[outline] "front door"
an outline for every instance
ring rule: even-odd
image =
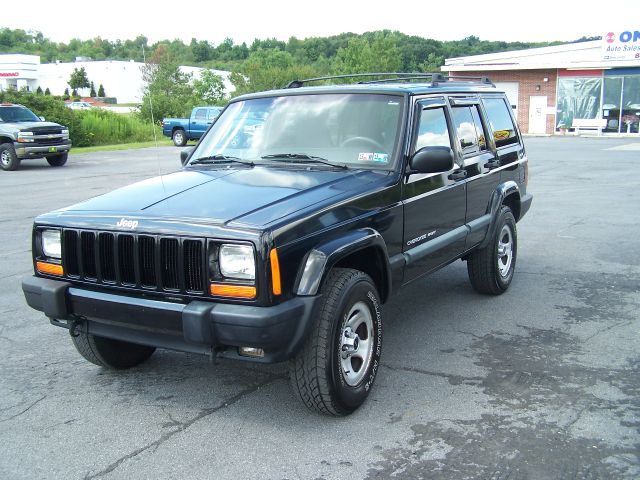
[[[528,132],[531,134],[546,134],[546,120],[547,100],[547,96],[530,96],[529,109],[529,128]]]
[[[405,270],[404,281],[408,282],[452,260],[464,250],[466,235],[465,219],[466,201],[465,177],[461,166],[456,166],[450,171],[431,174],[412,174],[405,178],[403,189],[404,217],[404,243],[403,250],[408,260]],[[449,117],[444,98],[427,100],[419,103],[419,124],[412,152],[426,146],[452,146],[452,139],[449,133]]]

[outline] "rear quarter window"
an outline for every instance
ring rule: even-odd
[[[487,118],[489,122],[497,148],[520,143],[516,127],[510,114],[509,107],[503,98],[486,98],[482,100],[487,114]]]

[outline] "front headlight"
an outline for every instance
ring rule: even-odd
[[[43,230],[41,234],[42,244],[42,250],[44,255],[50,258],[61,259],[61,239],[59,230]]]
[[[18,133],[18,135],[17,139],[18,143],[29,143],[34,142],[33,136],[33,132],[29,131],[22,131]]]
[[[69,130],[67,129],[63,129],[61,132],[63,136],[63,139],[68,139],[69,137]]]
[[[255,281],[255,263],[253,247],[246,245],[239,245],[225,244],[220,247],[219,258],[220,273],[226,278]]]

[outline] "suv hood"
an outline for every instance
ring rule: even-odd
[[[203,170],[186,170],[150,179],[124,187],[56,212],[64,217],[78,215],[86,218],[88,212],[104,212],[101,216],[128,216],[136,218],[193,219],[201,223],[242,227],[263,227],[285,216],[335,197],[352,197],[363,191],[371,189],[371,183],[379,182],[382,187],[388,180],[391,173],[362,170],[337,171],[324,169],[310,170],[303,167],[285,170],[278,167],[257,166],[253,168],[244,167]]]
[[[12,130],[17,132],[23,130],[27,131],[35,128],[50,127],[63,128],[61,125],[53,122],[32,121],[30,122],[0,122],[0,126],[1,126],[3,130]]]

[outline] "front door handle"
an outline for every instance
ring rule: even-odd
[[[499,158],[494,160],[492,160],[484,164],[484,167],[487,168],[492,169],[501,166]]]
[[[467,171],[463,169],[458,169],[460,170],[456,170],[447,177],[451,180],[462,180],[466,178],[467,176]]]

